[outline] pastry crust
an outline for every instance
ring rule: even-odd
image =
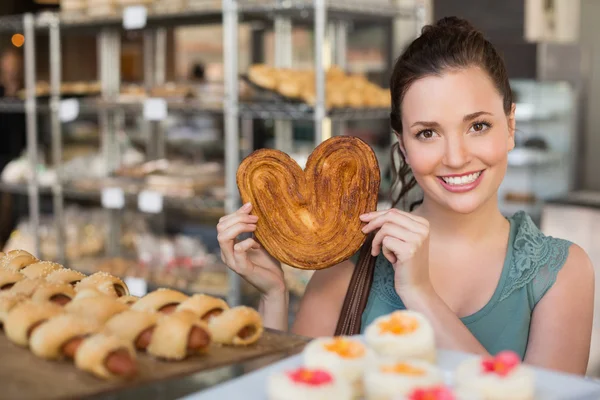
[[[55,271],[62,269],[64,267],[61,265],[53,262],[47,261],[41,261],[28,265],[19,271],[29,279],[46,278],[49,274]]]
[[[63,358],[62,347],[70,340],[77,337],[83,337],[94,333],[100,329],[101,325],[92,320],[85,319],[72,314],[62,314],[50,319],[33,332],[30,339],[30,347],[33,353],[37,356],[46,359],[54,360]]]
[[[103,333],[97,333],[85,339],[77,351],[75,357],[75,365],[80,369],[91,373],[101,378],[110,379],[119,379],[123,376],[116,375],[107,368],[107,359],[112,353],[121,350],[126,351],[132,361],[135,363],[136,357],[135,351],[130,343],[116,336],[110,335]]]
[[[40,278],[34,279],[26,279],[21,280],[14,285],[10,290],[11,293],[18,293],[23,294],[28,297],[31,297],[37,288],[46,283],[45,279]]]
[[[358,218],[362,214],[376,210],[380,181],[380,173],[377,159],[371,147],[357,137],[339,136],[327,140],[318,146],[309,157],[304,171],[285,153],[271,149],[257,150],[243,161],[237,171],[237,184],[244,203],[250,202],[253,206],[252,214],[259,217],[255,235],[265,249],[274,257],[283,263],[301,269],[318,270],[338,264],[354,255],[365,241],[366,236],[361,229],[365,224]]]
[[[188,354],[188,342],[192,328],[196,327],[202,330],[209,339],[205,346],[201,349],[194,352],[198,354],[204,352],[207,348],[210,342],[210,332],[206,323],[199,321],[196,315],[188,311],[181,311],[168,315],[162,316],[159,320],[153,334],[151,342],[147,349],[149,354],[156,357],[169,360],[183,360]]]
[[[69,302],[74,298],[76,293],[72,286],[65,283],[61,284],[57,283],[45,282],[38,287],[32,295],[32,299],[38,301],[49,301],[61,304],[63,305]]]
[[[160,311],[164,307],[170,305],[178,305],[190,298],[188,296],[178,291],[170,289],[159,289],[144,296],[130,307],[134,310],[155,312]]]
[[[14,307],[9,313],[4,323],[4,330],[9,340],[21,346],[26,347],[29,345],[29,338],[31,333],[31,329],[38,324],[62,313],[62,308],[56,304],[49,302],[42,302],[30,300],[26,300]]]
[[[106,297],[114,299],[114,296],[111,296],[101,292],[95,289],[83,289],[79,291],[78,292],[75,288],[76,294],[74,299],[81,299],[95,297]]]
[[[209,326],[214,342],[226,345],[244,346],[254,343],[259,340],[264,330],[262,320],[259,313],[250,307],[240,306],[228,310],[219,316],[211,319]]]
[[[110,333],[123,339],[135,346],[135,343],[141,333],[157,324],[160,315],[156,313],[131,310],[129,310],[112,317],[105,325],[105,330]]]
[[[215,313],[221,313],[229,309],[229,305],[222,299],[202,294],[195,294],[180,304],[176,309],[176,311],[187,310],[191,311],[201,319],[207,322],[214,317],[216,317]]]
[[[262,64],[257,64],[249,67],[248,73],[248,77],[250,81],[259,86],[266,89],[273,90],[276,88],[278,82],[276,70],[266,65]]]
[[[7,253],[0,262],[2,266],[12,270],[18,271],[31,264],[38,262],[39,260],[35,257],[29,253],[23,250],[14,250]]]
[[[78,271],[66,268],[62,268],[57,270],[50,273],[46,278],[47,282],[58,283],[66,283],[74,286],[77,283],[87,276],[86,275]]]
[[[76,286],[77,291],[90,288],[95,289],[101,292],[114,297],[119,297],[129,295],[129,290],[126,284],[119,278],[104,272],[98,272],[81,280]]]
[[[0,295],[0,325],[2,325],[6,319],[9,313],[15,306],[24,301],[29,297],[21,293],[3,292]]]
[[[102,297],[91,297],[80,299],[75,299],[65,306],[65,310],[69,313],[80,316],[80,317],[92,319],[97,322],[103,324],[116,314],[126,311],[129,307],[113,298],[106,296]]]
[[[13,285],[21,280],[25,279],[25,276],[18,271],[10,270],[6,268],[0,268],[0,292],[10,289]]]
[[[128,295],[129,296],[124,296],[120,297],[117,299],[118,301],[128,305],[131,306],[137,302],[140,298],[136,296]]]

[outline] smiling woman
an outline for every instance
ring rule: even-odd
[[[393,159],[400,159],[396,168],[395,207],[416,184],[423,190],[423,201],[409,213],[394,208],[362,215],[363,232],[371,238],[363,249],[359,268],[355,268],[356,258],[316,272],[308,285],[292,330],[296,333],[312,336],[358,333],[377,318],[399,309],[408,309],[424,315],[431,323],[438,347],[482,354],[496,354],[503,350],[512,350],[529,364],[574,373],[585,373],[589,353],[594,291],[593,269],[586,253],[578,246],[563,240],[544,236],[525,213],[520,212],[506,219],[498,209],[497,191],[506,173],[508,154],[515,146],[515,108],[504,63],[492,44],[466,21],[451,17],[424,28],[421,36],[411,43],[397,61],[391,79],[391,124],[398,138]],[[262,292],[261,310],[267,327],[287,329],[287,291],[279,264],[252,238],[236,243],[238,234],[255,231],[258,218],[252,214],[252,204],[246,204],[238,211],[223,218],[217,227],[224,262]],[[368,293],[366,303],[351,309],[344,300],[354,298],[356,293]],[[361,323],[344,324],[350,318]]]

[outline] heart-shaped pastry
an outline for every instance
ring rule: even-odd
[[[330,267],[351,257],[361,246],[367,236],[360,231],[363,225],[358,216],[376,210],[380,181],[380,173],[377,158],[369,145],[355,137],[342,136],[329,139],[318,146],[309,157],[304,172],[296,162],[283,152],[270,149],[259,149],[243,160],[237,171],[237,183],[243,203],[252,202],[253,214],[259,217],[255,234],[257,239],[270,254],[283,263],[297,268],[314,270]]]

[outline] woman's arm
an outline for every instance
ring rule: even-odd
[[[537,305],[534,310],[532,318],[530,334],[525,361],[529,364],[575,374],[585,374],[587,367],[589,355],[593,317],[594,297],[594,270],[589,258],[583,249],[573,244],[570,248],[568,259],[558,274],[556,282]]]
[[[296,316],[292,329],[293,333],[310,337],[331,336],[334,334],[343,304],[350,282],[354,268],[354,263],[348,260],[341,263],[333,267],[321,270],[315,272],[307,286],[306,291],[301,301],[299,310]]]

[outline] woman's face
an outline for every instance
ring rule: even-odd
[[[473,212],[495,196],[506,172],[508,152],[514,147],[514,107],[508,117],[504,111],[503,100],[487,73],[476,66],[464,69],[446,72],[438,76],[428,76],[414,82],[406,92],[401,111],[403,131],[400,138],[403,151],[418,183],[423,190],[427,201],[432,201],[455,212],[466,214]]]

